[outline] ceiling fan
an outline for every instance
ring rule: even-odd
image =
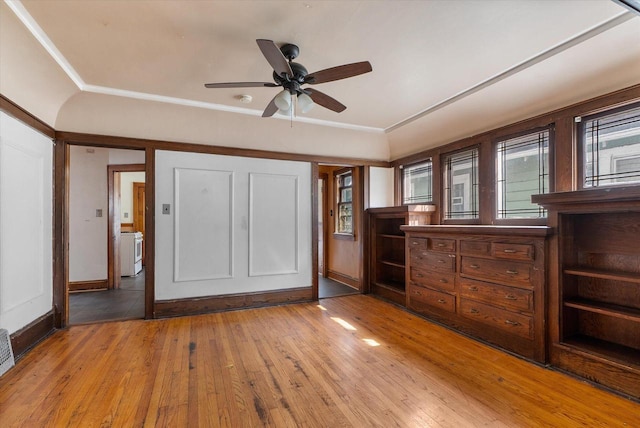
[[[311,73],[302,65],[293,61],[299,54],[298,46],[288,43],[279,48],[272,40],[258,39],[256,41],[261,51],[273,69],[273,79],[275,83],[269,82],[244,82],[210,83],[204,85],[209,88],[275,87],[282,87],[283,91],[279,92],[271,101],[263,112],[262,117],[271,117],[279,110],[285,114],[291,114],[294,98],[297,102],[298,108],[305,114],[316,103],[328,109],[339,113],[345,110],[346,106],[333,98],[313,88],[302,88],[302,85],[307,84],[313,85],[352,77],[372,71],[371,64],[367,61],[342,65]]]

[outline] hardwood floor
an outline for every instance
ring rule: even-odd
[[[1,427],[79,426],[246,427],[268,426],[353,427],[488,427],[640,426],[640,405],[551,370],[523,361],[430,323],[395,306],[370,296],[354,295],[309,303],[152,321],[137,320],[78,326],[59,331],[39,345],[0,379]]]

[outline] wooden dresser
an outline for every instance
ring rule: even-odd
[[[553,257],[550,264],[549,287],[549,300],[550,364],[631,396],[640,400],[640,186],[632,187],[602,188],[534,196],[532,200],[549,209],[549,224],[556,231],[549,248]]]
[[[544,363],[546,359],[545,334],[545,271],[546,238],[551,228],[539,226],[521,227],[499,226],[460,226],[435,225],[431,226],[401,226],[406,235],[406,303],[408,308],[429,318],[520,355]]]

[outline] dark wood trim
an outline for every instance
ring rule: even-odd
[[[71,144],[102,147],[113,147],[131,149],[141,149],[152,148],[156,150],[176,151],[246,157],[309,162],[315,162],[327,164],[345,164],[361,166],[366,165],[385,167],[390,167],[389,161],[380,161],[367,159],[323,156],[261,150],[230,147],[188,143],[120,137],[70,132],[58,131],[55,136]]]
[[[121,222],[120,227],[121,232],[135,232],[134,223],[122,223]]]
[[[552,234],[552,228],[545,226],[508,226],[486,225],[425,225],[423,226],[401,226],[400,229],[406,232],[435,234],[434,233],[480,234],[485,235],[497,235],[504,236],[506,233],[525,237],[534,236],[547,236]]]
[[[48,137],[55,140],[55,130],[44,122],[23,109],[7,98],[0,94],[0,111],[1,111],[15,118]]]
[[[69,206],[68,194],[69,182],[69,146],[63,141],[56,141],[54,152],[54,192],[53,215],[53,307],[55,315],[55,328],[65,328],[68,320],[68,293],[67,289],[69,258],[68,212]]]
[[[327,275],[328,242],[329,236],[328,228],[330,219],[329,218],[329,211],[331,208],[329,205],[329,197],[328,199],[329,192],[328,188],[329,182],[329,177],[327,173],[319,173],[319,177],[323,182],[323,195],[322,193],[323,201],[322,203],[323,207],[322,213],[323,221],[323,237],[322,235],[323,243],[322,253],[323,267],[322,272],[319,273],[324,277],[328,276]]]
[[[201,314],[207,313],[241,309],[252,308],[282,304],[306,302],[314,300],[312,287],[304,287],[302,288],[296,288],[261,292],[191,298],[159,301],[155,302],[156,306],[156,317],[160,318]]]
[[[107,278],[102,280],[78,281],[69,282],[69,292],[80,291],[94,290],[103,289],[108,289],[108,282]]]
[[[357,278],[351,277],[342,273],[331,270],[328,270],[327,274],[327,278],[343,283],[359,290],[361,290],[360,284]]]
[[[315,162],[311,162],[311,209],[312,213],[311,218],[311,227],[312,243],[311,247],[312,289],[312,300],[318,300],[318,246],[319,242],[318,235],[319,231],[318,228],[319,192],[318,182],[319,178],[318,164]]]
[[[155,318],[155,151],[152,147],[145,150],[145,234],[144,238],[145,252],[145,319],[151,319]]]
[[[598,204],[599,206],[595,208],[600,210],[607,211],[609,207],[609,203],[633,201],[640,199],[640,184],[634,186],[612,187],[600,187],[575,191],[559,192],[537,195],[532,196],[532,202],[544,205],[555,205],[559,206],[579,204],[580,203],[597,201],[600,203],[606,202],[608,204]]]
[[[356,168],[356,187],[353,192],[355,203],[354,212],[357,208],[358,216],[358,221],[355,227],[356,236],[359,236],[358,243],[358,252],[359,256],[358,271],[359,282],[358,287],[359,291],[362,292],[364,282],[367,276],[367,269],[366,258],[368,251],[366,246],[367,242],[368,233],[366,233],[368,226],[366,209],[368,206],[368,197],[366,195],[369,189],[368,176],[368,168],[361,166]]]
[[[21,329],[11,334],[11,341],[14,358],[16,361],[23,357],[25,354],[37,344],[55,331],[55,320],[56,316],[53,310],[51,310],[33,321]]]

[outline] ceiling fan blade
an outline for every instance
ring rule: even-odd
[[[265,109],[262,115],[262,117],[270,117],[274,115],[278,110],[278,108],[275,103],[275,97],[274,97]]]
[[[373,71],[372,70],[372,65],[367,61],[347,64],[330,68],[312,73],[306,76],[304,82],[311,84],[316,84],[328,82],[347,78]]]
[[[293,73],[289,64],[289,63],[280,50],[273,41],[264,39],[257,39],[256,41],[264,56],[277,74],[280,76],[286,75],[293,78]]]
[[[345,110],[346,106],[341,103],[333,98],[315,89],[309,88],[305,90],[314,102],[326,108],[335,112],[339,113]]]
[[[204,85],[207,88],[233,88],[254,87],[273,87],[280,86],[276,84],[268,82],[229,82],[225,83],[208,83]]]

